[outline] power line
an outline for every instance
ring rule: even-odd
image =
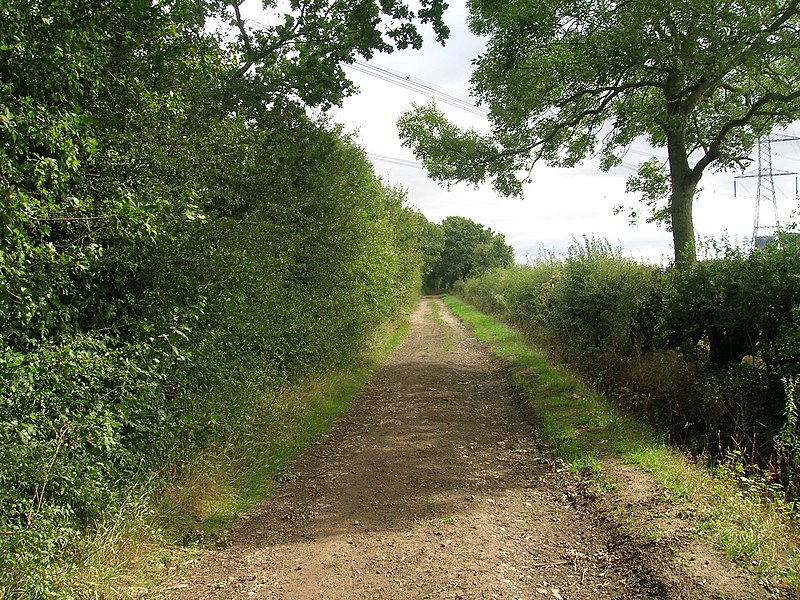
[[[482,117],[487,117],[490,111],[478,107],[469,97],[452,92],[435,84],[389,68],[380,66],[357,59],[354,63],[343,65],[354,70],[389,83],[429,97],[451,106]],[[254,24],[262,28],[269,27],[254,19],[247,19],[248,23]]]
[[[392,84],[429,97],[433,99],[478,116],[484,117],[488,116],[488,111],[481,109],[473,104],[424,87],[414,83],[409,80],[405,80],[385,75],[377,71],[362,68],[360,65],[349,65],[352,69]]]
[[[386,67],[356,59],[356,64],[361,67],[377,71],[382,74],[393,78],[397,78],[410,83],[435,94],[443,95],[449,98],[473,107],[475,106],[472,100],[468,95],[460,94],[425,80]]]
[[[424,167],[421,163],[410,160],[368,152],[367,155],[370,159],[378,161],[411,168],[424,169]]]
[[[355,63],[346,66],[356,71],[397,86],[420,94],[475,115],[485,117],[489,114],[488,110],[476,106],[472,100],[467,97],[444,89],[430,82],[384,67],[379,66],[356,59]]]
[[[654,158],[655,156],[653,152],[647,152],[631,148],[630,147],[627,151],[628,153],[643,156],[649,158]],[[655,157],[658,158],[660,157]]]

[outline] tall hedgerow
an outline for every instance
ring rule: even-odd
[[[393,318],[418,290],[421,266],[420,239],[425,219],[403,207],[403,195],[377,180],[363,152],[334,126],[307,116],[307,107],[334,104],[352,89],[339,66],[353,57],[420,43],[413,22],[440,22],[441,5],[427,1],[419,14],[370,2],[337,11],[312,11],[293,21],[291,31],[277,27],[254,32],[240,20],[226,37],[210,27],[236,17],[230,6],[193,0],[84,3],[2,0],[0,4],[0,456],[0,597],[66,597],[83,594],[71,572],[85,559],[83,542],[133,497],[142,498],[189,459],[248,421],[247,413],[286,383],[352,360],[381,322]],[[351,28],[329,21],[344,18]]]
[[[492,273],[463,283],[457,290],[466,299],[524,329],[557,356],[579,368],[624,405],[663,430],[672,439],[713,455],[730,451],[755,459],[793,489],[798,465],[788,463],[797,453],[781,440],[793,440],[794,424],[786,425],[793,416],[794,391],[787,397],[786,386],[796,379],[799,365],[800,245],[787,236],[759,252],[726,247],[719,256],[676,271],[637,263],[600,240],[588,239],[573,243],[567,256],[559,260],[549,259]]]

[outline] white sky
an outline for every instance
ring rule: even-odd
[[[524,200],[498,197],[489,183],[477,189],[462,184],[452,186],[449,191],[428,179],[424,170],[373,159],[376,172],[388,182],[407,190],[409,203],[419,209],[429,220],[438,222],[450,215],[464,216],[505,235],[520,262],[539,256],[541,248],[561,254],[574,238],[594,234],[622,247],[626,254],[650,262],[667,262],[673,254],[670,232],[642,222],[634,228],[628,225],[627,211],[614,216],[613,208],[621,203],[626,207],[636,204],[637,195],[624,193],[626,180],[634,172],[631,167],[653,155],[646,144],[634,149],[624,160],[628,164],[603,173],[596,161],[589,160],[574,169],[553,169],[540,165],[534,170],[532,182],[526,186]],[[402,147],[397,134],[396,121],[414,103],[427,103],[429,98],[351,69],[347,73],[360,89],[360,94],[348,99],[334,115],[369,153],[414,161],[411,151]],[[451,0],[444,17],[452,33],[444,48],[437,44],[429,31],[422,51],[409,50],[376,56],[371,62],[434,84],[451,92],[467,95],[473,60],[481,53],[484,43],[469,32],[465,24],[468,13],[465,0]],[[734,198],[734,172],[716,174],[707,172],[700,184],[702,189],[695,201],[695,233],[702,238],[728,236],[733,241],[748,241],[752,235],[755,210],[756,179],[738,180],[738,197]],[[787,222],[796,207],[794,175],[774,179],[781,222]],[[800,141],[773,144],[773,168],[800,172]],[[467,127],[486,128],[486,120],[462,110],[437,103],[452,121]],[[800,133],[800,127],[796,126],[789,133]]]

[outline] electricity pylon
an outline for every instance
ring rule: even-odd
[[[772,142],[796,140],[800,139],[796,137],[776,134],[772,136],[763,136],[758,140],[756,167],[756,173],[741,175],[734,179],[757,178],[758,183],[757,188],[756,203],[752,241],[755,247],[761,249],[769,242],[774,240],[780,226],[775,189],[774,176],[797,175],[788,171],[773,169],[771,146]]]

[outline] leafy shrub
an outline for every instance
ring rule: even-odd
[[[662,344],[679,348],[688,353],[695,352],[700,341],[704,340],[710,361],[717,366],[738,362],[746,355],[754,355],[758,333],[756,319],[749,305],[754,299],[752,263],[744,256],[738,254],[722,260],[704,261],[671,275],[671,285],[662,319]]]
[[[32,596],[68,595],[70,564],[79,562],[81,544],[131,489],[180,471],[183,462],[232,435],[242,434],[246,416],[282,385],[353,361],[378,326],[396,316],[419,292],[422,262],[420,244],[425,218],[404,207],[402,194],[381,184],[362,151],[337,130],[296,113],[279,111],[263,116],[260,130],[235,118],[197,143],[212,164],[234,149],[245,167],[235,176],[212,169],[202,173],[187,165],[196,185],[191,211],[181,195],[153,210],[161,231],[154,233],[141,223],[124,236],[95,239],[92,260],[61,272],[54,268],[60,247],[33,238],[26,241],[32,257],[40,243],[49,254],[47,261],[21,261],[3,254],[21,277],[4,281],[5,302],[0,308],[0,327],[6,333],[0,363],[4,385],[0,397],[0,587]],[[28,289],[32,281],[44,283],[24,299],[13,287]]]
[[[746,356],[756,357],[771,370],[776,370],[779,376],[793,375],[800,366],[800,349],[797,331],[797,311],[800,304],[800,245],[790,238],[785,238],[782,243],[769,244],[764,250],[746,253],[729,247],[721,258],[701,262],[691,268],[674,272],[671,277],[670,290],[662,319],[662,343],[680,348],[687,352],[693,351],[702,339],[706,343],[709,360],[717,366],[738,363]]]
[[[561,277],[551,291],[549,303],[550,323],[564,335],[577,335],[588,352],[600,351],[618,357],[629,357],[651,348],[656,321],[662,299],[661,272],[657,268],[639,264],[632,260],[623,258],[619,250],[615,250],[605,241],[585,238],[583,244],[575,242],[570,246]]]
[[[785,404],[782,380],[795,375],[800,367],[800,347],[798,343],[798,307],[800,303],[800,281],[796,275],[800,266],[800,246],[790,238],[785,238],[761,251],[744,251],[734,248],[724,248],[721,256],[670,274],[670,284],[659,328],[659,338],[662,345],[679,349],[699,365],[706,392],[694,400],[703,407],[702,414],[693,420],[706,439],[716,438],[716,446],[724,448],[744,448],[761,456],[763,461],[774,450],[772,439],[781,425]]]
[[[790,444],[774,446],[775,437],[788,426],[787,402],[782,381],[792,381],[800,368],[800,245],[788,237],[760,252],[726,248],[720,256],[681,270],[667,272],[626,259],[604,241],[586,238],[582,243],[574,242],[563,261],[545,260],[526,267],[514,267],[464,282],[457,290],[465,299],[527,331],[562,359],[576,365],[625,406],[666,431],[670,438],[705,452],[757,457],[765,466],[776,460],[785,485],[793,486]]]
[[[113,339],[81,334],[61,343],[43,344],[34,351],[20,354],[7,347],[2,357],[3,390],[0,399],[0,521],[4,533],[0,538],[0,584],[12,587],[19,585],[45,588],[55,569],[54,559],[60,552],[68,556],[77,538],[110,510],[123,482],[134,482],[142,468],[154,468],[160,450],[165,447],[169,410],[162,386],[163,376],[157,355],[149,347],[120,344]],[[42,580],[32,577],[37,571]]]
[[[224,35],[225,3],[185,1],[80,3],[2,0],[0,10],[0,335],[0,595],[50,597],[77,595],[67,574],[80,559],[81,540],[90,537],[128,493],[180,470],[182,463],[243,427],[255,404],[264,405],[281,385],[353,360],[378,325],[395,317],[420,288],[422,233],[429,225],[421,215],[404,207],[402,194],[381,184],[363,153],[339,129],[307,117],[306,106],[329,107],[352,89],[339,67],[353,57],[419,43],[414,21],[435,23],[440,34],[447,35],[438,14],[374,6],[297,17],[301,7],[287,7],[286,23],[251,35],[243,23],[237,43]],[[365,35],[344,35],[345,22]],[[256,45],[270,46],[254,64]],[[297,53],[296,39],[313,40]],[[366,13],[386,16],[379,24]]]
[[[775,468],[779,477],[785,485],[787,499],[800,499],[800,425],[798,418],[800,411],[798,404],[800,400],[800,379],[796,377],[784,379],[785,401],[784,417],[783,422],[776,438],[776,463]]]
[[[604,377],[610,378],[621,362],[652,348],[657,321],[663,295],[663,278],[659,269],[623,258],[605,242],[586,238],[582,243],[574,242],[565,260],[545,259],[531,265],[496,271],[479,279],[467,281],[458,288],[465,297],[534,335],[547,331],[547,336],[562,356],[587,367],[591,364],[595,372],[605,371]]]

